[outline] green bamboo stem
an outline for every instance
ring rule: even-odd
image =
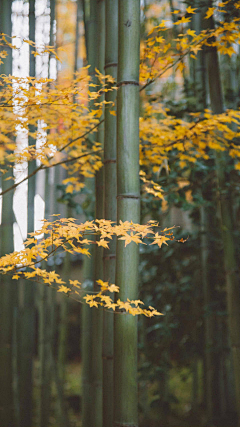
[[[89,427],[93,425],[91,421],[92,407],[92,382],[91,373],[92,363],[91,363],[93,351],[92,340],[92,331],[93,327],[92,322],[92,315],[91,308],[83,304],[82,313],[82,337],[81,341],[82,357],[82,427]],[[93,291],[93,278],[92,259],[88,261],[84,262],[83,271],[83,276],[85,279],[81,289],[86,291],[86,294]],[[93,256],[93,252],[91,255]]]
[[[51,395],[50,390],[50,380],[49,376],[51,373],[51,353],[49,347],[51,329],[51,325],[49,325],[50,314],[49,297],[48,293],[49,289],[45,285],[41,284],[39,291],[39,349],[40,391],[40,395],[38,401],[38,408],[39,412],[38,417],[38,423],[39,427],[43,427],[48,425],[49,421],[50,411],[50,399]]]
[[[139,77],[140,12],[140,1],[131,2],[126,0],[119,0],[119,11],[118,78],[117,111],[117,220],[127,221],[140,222],[139,183],[139,89],[138,85]],[[119,427],[127,425],[137,426],[138,422],[137,353],[137,318],[127,314],[116,313],[114,325],[114,426]],[[132,243],[125,248],[123,241],[117,241],[116,274],[116,284],[120,289],[119,298],[124,301],[137,298],[138,292],[138,246]]]
[[[65,408],[64,401],[64,394],[66,375],[67,347],[68,349],[68,323],[69,303],[69,299],[62,295],[60,295],[59,309],[58,332],[57,366],[56,377],[58,380],[58,384],[56,381],[57,389],[59,389],[58,396],[59,397],[57,409],[58,413],[59,425],[64,426],[69,424],[69,422]],[[75,52],[74,73],[77,71],[78,53],[79,26],[81,13],[81,0],[77,0],[76,30],[75,34],[76,38],[75,41]],[[66,251],[63,263],[62,272],[63,281],[68,281],[69,279],[71,269],[70,254]],[[63,179],[67,178],[67,171],[62,169],[61,170],[59,165],[56,169],[55,180],[55,191],[57,195],[57,185],[61,184]],[[61,209],[61,215],[68,218],[72,216],[70,207],[63,204],[57,208],[59,214]],[[56,205],[57,201],[58,197],[56,197]]]
[[[225,185],[226,179],[225,175],[226,167],[226,158],[224,153],[216,152],[216,167],[220,199],[220,207],[224,258],[224,262],[226,278],[227,294],[227,301],[229,320],[229,327],[233,360],[236,396],[238,419],[238,425],[240,425],[240,326],[240,291],[238,277],[238,268],[234,240],[232,218],[232,207],[227,196],[227,190]],[[206,51],[206,61],[208,76],[211,107],[214,114],[220,114],[224,112],[221,85],[220,73],[217,50],[214,47]],[[214,28],[214,22],[212,17],[203,21],[203,28]],[[212,1],[209,0],[206,9],[212,6]]]
[[[69,421],[68,417],[66,401],[64,395],[64,389],[62,385],[61,379],[60,379],[58,371],[53,352],[53,349],[51,352],[51,359],[53,375],[56,386],[57,394],[58,398],[58,402],[60,406],[58,413],[59,417],[59,427],[69,427]]]
[[[104,201],[104,218],[117,222],[117,202],[116,198],[117,194],[116,157],[116,117],[110,114],[109,108],[105,108],[105,129],[104,152],[104,188],[105,192]],[[113,423],[113,411],[114,407],[113,388],[113,353],[114,349],[113,322],[114,318],[112,313],[108,311],[104,311],[103,316],[103,346],[102,350],[103,360],[103,427],[112,427]],[[117,80],[118,42],[118,0],[106,0],[105,11],[106,40],[105,49],[105,73],[111,76]],[[104,250],[103,266],[104,276],[104,281],[115,283],[116,245],[116,240],[112,239],[109,243],[109,250]],[[116,92],[112,91],[106,93],[105,97],[107,102],[116,102]]]
[[[53,345],[54,323],[54,315],[53,311],[55,307],[55,290],[50,288],[43,284],[41,284],[39,288],[39,296],[40,300],[39,305],[39,361],[40,365],[39,369],[40,385],[40,395],[38,400],[39,418],[39,427],[45,427],[49,423],[51,399],[52,361],[52,357],[51,357]],[[45,218],[49,220],[53,209],[54,194],[53,193],[54,187],[50,180],[50,173],[53,171],[47,170],[45,173]]]
[[[59,322],[59,326],[58,328],[59,332],[58,347],[58,372],[59,378],[62,384],[62,387],[64,387],[65,381],[65,370],[67,350],[68,325],[68,313],[69,299],[64,296],[62,296],[60,304]],[[62,274],[64,282],[69,279],[70,272],[71,268],[70,259],[70,254],[67,252],[64,261],[63,269]]]
[[[59,379],[61,382],[63,390],[64,389],[66,369],[67,346],[68,334],[68,320],[69,304],[69,300],[65,295],[60,295],[61,300],[60,301],[60,308],[59,317],[58,332],[59,336],[58,341],[58,353],[57,357],[58,373]],[[63,280],[67,282],[69,280],[71,269],[71,265],[70,254],[66,251],[65,256],[63,263],[62,274]],[[70,218],[72,216],[70,207],[65,205],[63,207],[63,217]]]
[[[69,300],[63,296],[60,303],[59,324],[58,357],[58,376],[61,383],[61,386],[64,391],[65,378],[66,370],[65,368],[66,364],[67,350],[68,328],[68,322]],[[78,69],[78,63],[79,59],[78,55],[79,47],[79,28],[81,17],[81,8],[82,4],[81,0],[77,0],[76,28],[75,33],[75,48],[74,69],[74,73],[76,73]],[[70,254],[66,253],[65,255],[62,274],[65,281],[68,281],[70,275],[71,267]],[[63,208],[63,216],[68,218],[72,216],[71,209],[65,206]],[[64,174],[66,179],[67,176],[67,172]]]
[[[175,24],[177,20],[177,17],[174,12],[175,12],[176,8],[175,10],[173,2],[172,0],[169,0],[169,4],[171,12],[171,17],[173,25],[172,27],[173,37],[176,38],[178,37],[178,30],[176,25]],[[188,97],[188,82],[186,74],[185,68],[183,68],[182,73],[183,80],[185,92],[186,93],[186,97]]]
[[[215,290],[215,286],[210,279],[210,274],[208,262],[209,240],[208,238],[207,223],[211,223],[210,211],[208,212],[205,207],[202,207],[200,212],[201,216],[201,223],[202,233],[201,237],[202,273],[204,304],[207,309],[204,319],[205,341],[205,395],[205,400],[208,422],[212,422],[220,417],[224,415],[223,410],[226,405],[226,393],[223,386],[223,379],[226,374],[226,369],[223,357],[223,351],[219,351],[219,344],[217,340],[221,326],[221,320],[212,311],[213,304],[215,300],[214,294]],[[195,86],[196,90],[196,95],[199,107],[203,110],[206,106],[206,54],[206,47],[197,54],[196,68],[195,72],[196,82]],[[195,29],[198,35],[202,29],[203,23],[206,10],[200,6],[202,6],[201,2],[196,1],[195,6],[197,9],[197,13],[194,17]]]
[[[205,206],[201,206],[200,211],[201,245],[201,256],[202,278],[203,294],[205,311],[204,320],[205,347],[204,352],[205,380],[204,401],[206,405],[206,410],[208,422],[212,422],[218,415],[218,405],[217,403],[219,394],[215,382],[218,375],[216,361],[218,357],[215,350],[216,345],[215,342],[216,317],[212,311],[214,296],[215,285],[210,281],[209,263],[208,259],[209,255],[208,221],[210,221],[209,214]],[[197,53],[197,58],[195,61],[195,80],[194,84],[198,110],[203,112],[206,107],[206,77],[205,50],[204,48]],[[201,32],[202,28],[202,21],[204,17],[204,12],[198,0],[196,0],[194,5],[197,10],[197,12],[193,19],[194,29],[198,35]]]
[[[39,324],[39,348],[40,370],[40,395],[38,403],[39,403],[39,427],[47,426],[49,422],[51,406],[51,386],[53,378],[52,373],[52,366],[54,354],[53,347],[54,342],[55,326],[56,294],[56,290],[41,284],[40,291]],[[45,171],[45,190],[44,194],[45,202],[45,218],[51,220],[51,216],[55,211],[55,194],[54,175],[55,171],[52,169]],[[53,32],[55,16],[55,0],[51,0],[50,5],[50,45],[54,45],[54,34]],[[53,264],[46,267],[48,268],[52,268]],[[49,67],[49,74],[50,72],[50,65]]]
[[[0,317],[0,384],[2,385],[0,393],[0,425],[5,426],[13,427],[15,422],[14,418],[13,395],[13,374],[12,370],[13,360],[12,356],[13,328],[13,316],[16,292],[16,286],[12,283],[10,277],[1,275],[1,282]],[[13,251],[13,224],[14,220],[13,209],[13,192],[9,192],[4,195],[2,199],[2,219],[0,233],[1,256]],[[11,13],[12,1],[6,0],[2,0],[0,4],[0,9],[1,31],[11,36],[12,27],[11,20]],[[8,75],[12,73],[12,51],[9,47],[4,47],[8,54],[1,66],[1,73]],[[10,183],[4,179],[14,176],[11,168],[4,176],[2,180],[2,187],[4,190],[8,188]]]
[[[82,308],[82,336],[81,340],[82,360],[82,427],[94,427],[92,420],[93,391],[92,378],[92,360],[95,349],[92,337],[93,331],[93,322],[92,309],[88,305],[84,304]],[[95,253],[93,244],[88,249],[90,253],[91,257],[84,260],[83,267],[83,279],[82,290],[87,292],[93,292],[94,274],[94,269],[93,267],[95,259],[94,255]]]
[[[34,304],[35,296],[35,286],[30,282],[25,282],[23,285],[23,305],[21,308],[21,328],[20,332],[21,336],[21,351],[19,355],[20,359],[20,378],[19,385],[20,407],[20,427],[32,427],[33,397],[33,359],[34,347],[35,325],[35,308]],[[29,233],[34,231],[34,202],[36,182],[36,177],[34,176],[28,180],[28,207],[27,230]],[[30,40],[35,41],[35,0],[29,0],[29,36]],[[30,66],[29,73],[31,77],[35,77],[35,58],[32,53],[35,47],[29,46],[29,58]],[[30,174],[36,169],[36,161],[33,161],[28,164],[28,173]],[[35,145],[35,141],[30,135],[28,139],[29,146]],[[34,131],[32,125],[29,130],[32,132]]]
[[[78,53],[79,53],[79,28],[81,20],[82,9],[81,4],[81,0],[77,0],[77,6],[76,25],[76,30],[75,35],[76,33],[75,42],[75,48],[74,67],[74,72],[76,73],[80,67],[79,64],[79,60],[81,60]]]
[[[103,315],[101,308],[92,308],[93,326],[93,332],[92,336],[94,351],[92,354],[92,381],[93,391],[92,422],[94,427],[102,427],[102,345]],[[105,42],[105,0],[97,0],[97,32],[98,36],[97,55],[97,67],[100,72],[104,74]],[[104,218],[103,203],[104,184],[103,181],[103,167],[96,173],[95,184],[96,203],[95,210],[95,216],[98,220]],[[94,273],[94,291],[99,292],[99,286],[95,281],[99,279],[103,279],[103,247],[96,247]],[[104,122],[98,127],[97,139],[101,146],[104,147]],[[104,98],[103,94],[100,99],[100,103]]]
[[[60,303],[59,324],[58,331],[59,329],[58,352],[58,376],[61,383],[62,390],[64,390],[65,378],[66,368],[65,370],[66,362],[67,351],[68,329],[68,320],[69,302],[68,298],[62,296]],[[79,50],[79,28],[81,20],[82,8],[82,4],[81,0],[77,0],[76,28],[75,33],[75,47],[74,70],[74,74],[78,71],[79,65],[79,59],[80,59],[78,54]],[[64,260],[62,274],[64,282],[69,280],[71,268],[70,254],[66,252]],[[63,216],[68,218],[72,217],[71,207],[65,205],[63,209]],[[67,177],[67,170],[64,176]],[[76,100],[73,101],[76,102]]]
[[[95,344],[92,337],[93,333],[93,312],[91,308],[84,304],[82,308],[82,343],[81,341],[82,354],[82,427],[94,427],[93,420],[93,414],[92,410],[93,404],[93,394],[92,361]],[[89,72],[94,81],[95,69],[97,65],[97,52],[96,48],[97,32],[97,0],[91,0],[88,5],[84,0],[84,6],[85,34],[88,64],[90,65]],[[85,257],[83,265],[83,269],[84,289],[87,291],[93,291],[94,273],[94,262],[95,258],[93,245],[91,245],[89,252],[92,254],[90,258]],[[85,185],[90,194],[95,195],[95,178],[85,178]],[[94,201],[92,196],[92,201],[89,205],[88,209],[88,213],[90,217],[94,218]]]
[[[58,335],[57,364],[54,360],[54,365],[56,365],[54,369],[54,377],[56,385],[58,398],[57,405],[57,415],[58,419],[59,427],[69,427],[69,421],[67,412],[66,403],[64,396],[66,375],[66,368],[68,345],[68,323],[69,303],[69,299],[64,295],[59,295],[60,299],[59,306],[58,333]],[[70,254],[66,251],[61,274],[64,281],[68,282],[70,275],[71,269]],[[62,216],[67,218],[72,217],[71,213],[71,209],[65,205],[62,205]],[[57,185],[61,182],[60,175],[60,171],[56,169],[55,182],[55,192],[57,192]],[[57,212],[59,214],[60,205]],[[56,204],[57,206],[57,199]]]
[[[214,307],[216,303],[216,285],[211,277],[211,261],[209,260],[211,249],[209,238],[210,228],[214,223],[211,211],[204,206],[200,207],[201,237],[201,256],[202,278],[204,305],[204,324],[205,346],[204,350],[205,374],[205,388],[204,392],[205,396],[206,413],[208,423],[215,423],[221,416],[223,408],[225,405],[225,397],[221,386],[224,373],[223,355],[223,351],[220,345],[221,339],[221,335],[219,332],[221,328],[221,319]]]
[[[212,375],[211,374],[212,370],[211,357],[213,342],[213,336],[214,330],[212,326],[213,325],[212,318],[208,313],[205,317],[205,357],[206,379],[206,401],[207,407],[208,419],[212,419],[212,395],[211,390],[212,388],[211,383],[212,383],[211,379]],[[209,309],[210,304],[211,300],[210,290],[208,276],[208,243],[207,236],[206,217],[206,213],[203,205],[200,209],[201,236],[201,256],[202,278],[204,301],[205,307]]]
[[[195,95],[197,99],[197,107],[198,111],[203,111],[207,107],[206,102],[206,74],[205,53],[205,49],[204,47],[197,53],[197,57],[194,61],[195,66],[194,69],[195,78],[194,79],[194,83]],[[194,6],[198,12],[193,16],[193,25],[197,35],[200,33],[202,28],[202,21],[204,17],[203,12],[199,0],[195,0]]]

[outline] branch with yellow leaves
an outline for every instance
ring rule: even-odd
[[[172,229],[176,226],[164,229],[155,233],[154,228],[159,228],[159,224],[155,221],[150,221],[146,224],[142,225],[126,221],[121,222],[117,225],[111,221],[107,220],[86,221],[84,224],[77,224],[74,218],[61,218],[51,222],[44,220],[42,228],[36,232],[32,233],[25,243],[25,249],[18,252],[14,252],[6,255],[0,258],[0,273],[5,274],[13,273],[12,279],[18,280],[21,277],[30,280],[34,278],[41,279],[45,285],[52,286],[58,286],[57,291],[68,295],[73,294],[81,297],[81,292],[85,292],[81,287],[81,283],[76,280],[69,280],[69,285],[61,279],[60,275],[53,271],[48,271],[38,267],[40,262],[49,258],[60,248],[69,253],[79,253],[89,256],[89,252],[86,248],[87,245],[94,244],[108,248],[108,243],[115,235],[119,240],[123,240],[126,246],[133,243],[138,244],[146,244],[143,240],[152,239],[151,245],[157,245],[160,249],[163,244],[168,245],[168,242],[174,240]],[[118,292],[119,288],[113,284],[99,280],[97,282],[101,288],[100,292],[91,295],[87,294],[84,298],[86,303],[91,307],[95,307],[102,306],[106,309],[110,309],[123,314],[128,313],[134,316],[142,314],[148,317],[161,314],[152,307],[146,309],[139,307],[144,303],[139,300],[133,300],[121,301],[119,298],[116,302],[109,296],[103,292]],[[85,238],[85,234],[100,234],[100,239],[96,242]],[[37,243],[37,237],[43,234],[46,236]]]
[[[98,152],[103,151],[100,149],[98,150],[93,151],[86,153],[85,153],[77,157],[73,157],[53,164],[46,165],[42,164],[31,173],[24,178],[18,182],[9,187],[5,190],[1,192],[0,191],[0,196],[1,196],[12,190],[13,190],[21,184],[35,175],[40,171],[66,163],[78,160],[79,159]],[[75,142],[80,139],[83,139],[98,127],[103,121],[104,120],[101,120],[94,126],[89,130],[82,135],[78,137],[73,139],[60,149],[59,148],[58,152],[61,152]],[[50,161],[54,158],[54,155],[49,158],[49,162]]]
[[[193,47],[190,47],[187,51],[181,54],[175,61],[168,65],[153,78],[146,82],[139,90],[140,92],[147,88],[149,85],[153,83],[159,78],[163,75],[170,69],[172,68],[184,59],[184,57],[185,57],[191,53]],[[203,42],[213,36],[209,34],[203,38],[197,43],[194,45],[197,46],[203,44]]]

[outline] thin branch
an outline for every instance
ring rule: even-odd
[[[66,162],[67,161],[63,161],[52,165],[47,166],[42,164],[37,168],[30,174],[28,175],[20,181],[14,184],[5,190],[1,192],[0,191],[0,196],[2,196],[8,192],[14,189],[27,180],[34,176],[41,170],[47,169],[51,167],[56,166],[59,164]],[[60,149],[58,152],[62,152],[62,151],[73,143],[80,139],[84,138],[100,125],[104,120],[104,118],[89,130],[82,135],[72,140]],[[85,156],[89,155],[91,153],[87,153],[85,154],[78,157],[79,158]],[[49,161],[53,159],[54,155],[49,158]],[[78,158],[72,158],[70,158],[72,159],[68,161],[72,161],[76,159]]]
[[[57,151],[61,152],[66,148],[79,139],[85,138],[85,136],[87,136],[89,134],[95,129],[99,126],[104,122],[104,119],[103,119],[100,121],[84,134],[83,135],[72,140],[67,144],[59,150]]]
[[[183,143],[183,145],[185,141],[187,136],[186,135],[182,138],[180,138],[168,144],[162,145],[161,146],[158,144],[147,144],[141,145],[141,148],[148,147],[156,147],[154,146],[161,148],[167,148],[171,146],[173,146],[178,143]],[[204,120],[204,118],[199,118],[195,123],[186,130],[189,131],[190,131],[195,128],[198,124],[200,122]]]
[[[173,67],[179,62],[192,51],[192,48],[189,48],[186,52],[181,55],[178,59],[171,64],[165,68],[153,78],[151,79],[144,85],[139,89],[139,93],[140,92],[143,90],[158,79],[160,77],[171,68]],[[202,42],[212,36],[208,35],[207,35],[194,46],[196,46],[202,43]]]
[[[77,157],[72,157],[67,159],[54,164],[48,166],[44,166],[42,169],[48,169],[48,168],[57,166],[63,164],[65,164],[72,161],[77,160],[83,157],[103,151],[103,149],[99,149],[99,150],[89,152],[81,155]]]

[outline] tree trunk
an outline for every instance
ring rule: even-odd
[[[139,164],[139,60],[140,28],[140,1],[131,2],[127,0],[119,0],[119,34],[117,114],[117,220],[140,223]],[[127,425],[138,426],[138,397],[137,374],[137,318],[131,315],[118,312],[114,317],[114,426],[119,427]],[[123,241],[118,240],[117,245],[116,272],[116,284],[120,289],[119,298],[124,301],[137,298],[138,292],[138,261],[139,255],[138,246],[132,242],[125,249]]]
[[[104,152],[104,187],[105,191],[104,206],[104,218],[116,222],[117,218],[117,202],[116,198],[117,194],[116,159],[116,117],[110,114],[108,106],[105,109],[105,129]],[[114,405],[113,390],[113,353],[114,347],[113,334],[114,314],[108,311],[104,311],[103,316],[103,349],[102,353],[103,357],[103,427],[112,427],[113,423],[113,413]],[[117,79],[118,43],[118,0],[106,0],[105,22],[106,28],[105,63],[105,73]],[[109,250],[104,250],[103,266],[104,272],[104,281],[115,283],[116,245],[116,239],[112,239],[109,243]],[[106,93],[106,101],[116,102],[116,91],[110,91]]]

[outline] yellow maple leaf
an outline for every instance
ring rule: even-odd
[[[80,286],[78,286],[82,284],[77,280],[71,280],[70,278],[69,282],[70,284],[78,288],[80,288]]]
[[[190,6],[186,8],[186,12],[190,14],[192,14],[197,13],[195,12],[196,8],[193,8]]]
[[[92,300],[90,301],[86,301],[87,303],[90,307],[95,307],[93,306],[98,307],[98,303],[96,301]]]
[[[139,243],[143,243],[141,239],[136,235],[133,234],[133,232],[131,232],[129,236],[129,234],[127,234],[118,239],[121,240],[125,240],[125,247],[130,243],[133,241],[134,242],[137,244]]]
[[[74,186],[71,184],[69,184],[66,188],[66,193],[73,193],[74,189]]]
[[[157,232],[155,235],[154,241],[149,245],[157,244],[161,249],[162,245],[163,244],[169,245],[166,242],[171,239],[165,236],[161,235],[160,236]]]
[[[71,291],[71,289],[63,285],[62,286],[61,285],[57,291],[58,292],[60,292],[67,293]]]
[[[95,298],[94,297],[93,295],[87,295],[84,297],[82,298],[86,300],[86,304],[87,303]]]
[[[104,282],[100,279],[96,281],[97,284],[101,286],[102,291],[104,291],[108,289],[108,284],[109,286],[108,282]]]
[[[102,239],[99,240],[101,241],[96,241],[96,244],[99,246],[103,246],[101,247],[108,248],[109,250],[108,242],[106,240]]]
[[[133,300],[130,302],[136,306],[136,307],[140,304],[145,304],[140,300]]]
[[[204,19],[208,19],[214,14],[215,8],[216,7],[211,7],[207,10],[206,15]]]
[[[101,295],[100,297],[101,301],[105,302],[107,304],[108,303],[112,303],[113,302],[111,298],[110,297],[110,296],[105,295]]]
[[[184,15],[181,19],[174,23],[174,25],[178,25],[186,23],[188,23],[192,20],[188,17],[187,19]]]
[[[119,292],[119,287],[114,284],[110,284],[112,285],[108,286],[108,290],[111,292]]]

